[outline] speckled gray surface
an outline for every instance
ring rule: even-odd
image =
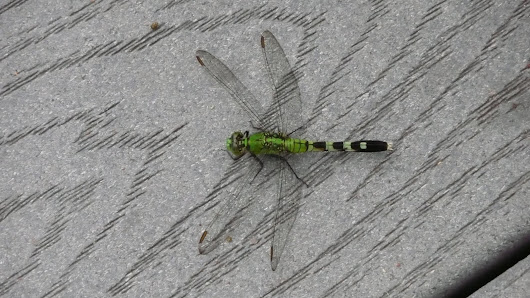
[[[131,1],[83,1],[67,2],[7,1],[0,6],[0,285],[0,295],[8,297],[260,297],[322,297],[437,296],[530,230],[529,208],[530,166],[530,1],[362,1],[300,2],[166,1],[162,3]],[[196,49],[205,49],[226,63],[265,106],[273,97],[259,45],[260,33],[269,29],[280,42],[290,62],[302,73],[299,83],[304,105],[303,116],[308,120],[305,138],[318,140],[379,139],[394,141],[393,153],[355,154],[310,154],[289,159],[308,185],[277,271],[271,271],[269,256],[271,231],[276,203],[267,169],[249,187],[261,186],[238,228],[230,234],[231,239],[207,255],[198,254],[199,236],[218,210],[219,199],[209,196],[233,162],[224,151],[224,141],[232,131],[250,129],[247,115],[231,100],[230,95],[203,71],[195,58]],[[481,296],[523,297],[529,290],[528,258],[475,294]],[[155,21],[162,25],[155,32],[149,27]]]

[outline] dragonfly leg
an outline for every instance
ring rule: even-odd
[[[285,157],[280,156],[281,160],[282,158],[288,166],[291,171],[299,181],[301,181],[306,187],[310,187],[309,186],[304,180],[299,177],[289,163],[286,159]]]
[[[259,126],[253,125],[255,124],[251,121],[249,121],[252,128],[254,128],[254,129],[259,131],[263,130],[263,128]]]
[[[260,173],[264,166],[262,161],[258,156],[253,153],[250,153],[255,159],[256,160],[259,162],[260,166],[259,170],[257,171],[255,175],[252,179],[252,182],[256,176]],[[248,130],[246,133],[248,134]]]
[[[301,135],[300,132],[305,132],[306,128],[306,124],[303,125],[288,133],[285,135],[289,136],[294,133],[296,132],[296,135]]]
[[[309,187],[309,185],[302,179],[298,176],[294,170],[285,157],[278,155],[273,154],[269,155],[280,159],[284,161],[288,166],[290,170],[298,180],[302,182],[307,187]]]
[[[232,160],[235,160],[233,161],[237,160],[243,156],[243,154],[237,156],[232,154],[232,153],[229,152],[231,151],[227,151],[225,150]]]

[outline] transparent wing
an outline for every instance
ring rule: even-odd
[[[296,131],[297,135],[303,134],[304,124],[302,112],[302,104],[300,92],[297,79],[281,46],[271,32],[266,31],[262,33],[261,41],[261,45],[266,62],[267,69],[274,88],[274,93],[273,102],[265,114],[261,119],[268,119],[265,124],[268,130],[281,132],[289,134]]]
[[[288,237],[296,218],[300,205],[302,194],[302,189],[304,185],[295,175],[285,159],[280,159],[279,165],[278,203],[276,213],[271,251],[271,264],[272,270],[276,270],[278,264],[282,253],[285,247]]]
[[[281,46],[271,32],[266,31],[262,33],[261,44],[267,68],[274,90],[273,102],[262,119],[266,119],[265,125],[268,129],[290,134],[296,131],[298,135],[303,133],[302,101],[297,79]],[[271,263],[272,271],[276,269],[298,212],[304,184],[298,179],[284,157],[279,157],[278,199],[271,250]]]
[[[248,156],[236,160],[232,166],[225,174],[223,179],[214,189],[209,198],[220,197],[221,206],[214,218],[203,233],[199,242],[199,253],[206,254],[215,249],[220,244],[225,241],[226,237],[239,223],[251,201],[251,195],[248,191],[252,181],[257,175],[263,166],[253,156]],[[229,180],[230,176],[234,179]]]
[[[201,65],[205,68],[210,75],[230,93],[233,98],[249,115],[252,121],[253,126],[261,128],[265,127],[261,118],[263,107],[248,89],[233,73],[229,68],[218,59],[206,51],[198,50],[196,54],[197,59]]]

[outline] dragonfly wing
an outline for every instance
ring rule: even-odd
[[[271,32],[267,31],[262,33],[261,42],[262,50],[265,58],[268,71],[274,90],[273,102],[262,119],[271,119],[265,125],[270,128],[273,122],[278,131],[290,134],[296,130],[298,135],[303,134],[303,127],[302,104],[300,92],[296,75],[292,69],[286,56],[282,48],[277,40]]]
[[[234,74],[227,66],[218,59],[206,51],[198,50],[196,53],[197,60],[217,82],[223,86],[231,95],[234,100],[248,113],[255,127],[264,127],[261,118],[263,107],[250,91]]]
[[[288,237],[296,218],[300,205],[302,194],[302,189],[304,185],[294,174],[285,160],[283,158],[280,162],[278,180],[278,204],[276,212],[271,250],[271,264],[272,270],[276,270],[278,264],[282,253],[285,247]]]
[[[211,196],[220,196],[221,206],[214,218],[203,233],[199,242],[199,253],[206,254],[213,250],[223,242],[230,231],[236,227],[245,213],[251,201],[251,194],[247,193],[252,181],[257,175],[262,168],[261,163],[257,162],[254,157],[250,156],[238,159],[229,170],[225,173],[225,178],[230,177],[238,173],[245,173],[236,177],[230,181],[223,179],[215,188]]]

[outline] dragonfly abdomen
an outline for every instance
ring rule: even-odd
[[[392,144],[384,141],[370,140],[360,140],[362,141],[348,142],[330,142],[320,141],[316,142],[310,141],[306,141],[307,145],[307,150],[305,150],[309,152],[330,151],[346,151],[369,152],[378,152],[383,151],[392,150]]]
[[[331,151],[346,151],[369,152],[375,152],[392,150],[392,144],[384,141],[370,140],[364,140],[352,142],[339,142],[309,141],[302,139],[290,138],[283,134],[267,132],[254,133],[249,137],[242,140],[242,145],[246,147],[249,152],[256,154],[279,154],[284,152],[295,153]]]

